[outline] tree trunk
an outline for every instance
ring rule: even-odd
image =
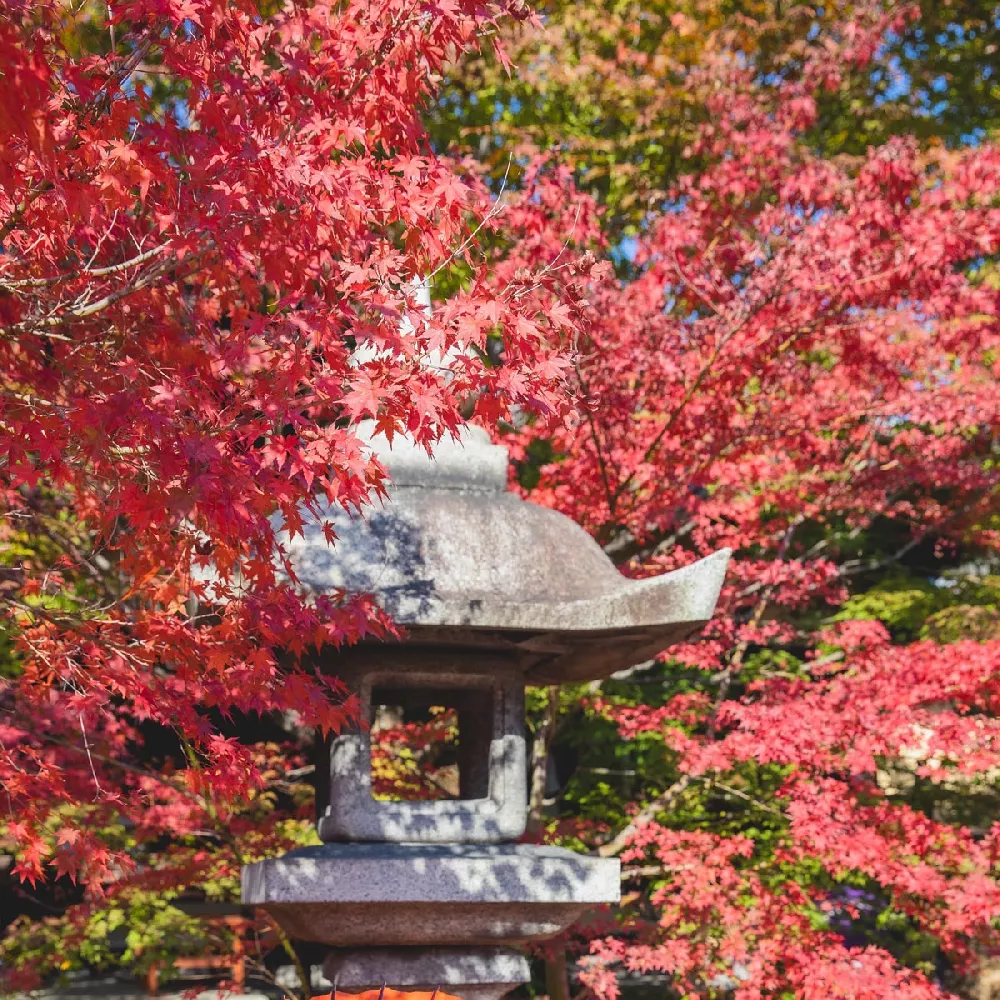
[[[546,989],[550,1000],[569,1000],[569,985],[566,953],[564,948],[560,948],[557,954],[552,958],[545,960],[545,973]]]

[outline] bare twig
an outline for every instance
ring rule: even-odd
[[[103,793],[96,771],[92,752],[86,730],[83,714],[79,714],[79,721],[83,742],[91,772],[95,786],[95,800],[100,797]]]
[[[479,232],[494,218],[503,210],[503,199],[507,185],[509,172],[512,164],[513,154],[511,154],[501,182],[500,190],[487,213],[469,236],[440,264],[428,276],[426,280],[430,281],[454,260],[464,254],[467,249],[472,246]]]

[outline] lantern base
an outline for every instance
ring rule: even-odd
[[[384,985],[409,992],[432,992],[436,990],[468,1000],[499,1000],[509,991],[530,980],[530,969],[524,956],[513,950],[501,948],[377,948],[338,950],[331,953],[323,965],[324,978],[338,991],[352,992],[377,989]]]

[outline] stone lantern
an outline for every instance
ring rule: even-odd
[[[292,938],[329,946],[324,974],[341,989],[440,989],[468,1000],[496,1000],[530,977],[518,945],[562,932],[590,907],[619,900],[620,873],[617,859],[580,855],[561,848],[518,843],[527,826],[527,758],[524,686],[597,680],[637,663],[693,633],[711,617],[726,569],[727,551],[671,573],[639,582],[624,578],[586,532],[565,516],[522,500],[507,490],[508,452],[471,427],[459,441],[442,441],[431,457],[407,440],[370,437],[370,445],[392,475],[389,502],[359,519],[331,512],[340,540],[329,548],[318,526],[286,544],[301,582],[317,594],[340,589],[372,593],[407,633],[402,643],[367,643],[333,654],[324,665],[359,695],[362,719],[371,720],[378,705],[451,707],[458,719],[458,798],[445,801],[380,801],[372,798],[370,730],[366,724],[333,739],[320,771],[329,796],[320,806],[317,826],[323,846],[303,848],[243,868],[242,902],[265,908]]]

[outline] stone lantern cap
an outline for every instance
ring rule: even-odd
[[[523,500],[507,490],[508,450],[492,443],[483,429],[467,426],[458,440],[442,439],[432,457],[410,440],[397,436],[391,444],[372,433],[370,424],[358,429],[390,473],[392,485],[387,502],[359,517],[334,508],[322,512],[339,534],[335,547],[328,546],[319,523],[306,524],[303,536],[282,539],[302,586],[318,594],[339,590],[372,593],[398,624],[406,627],[411,644],[479,646],[512,651],[523,665],[527,683],[542,684],[595,680],[630,666],[691,635],[712,617],[730,554],[725,549],[684,568],[646,580],[631,580],[621,575],[599,545],[569,517]]]

